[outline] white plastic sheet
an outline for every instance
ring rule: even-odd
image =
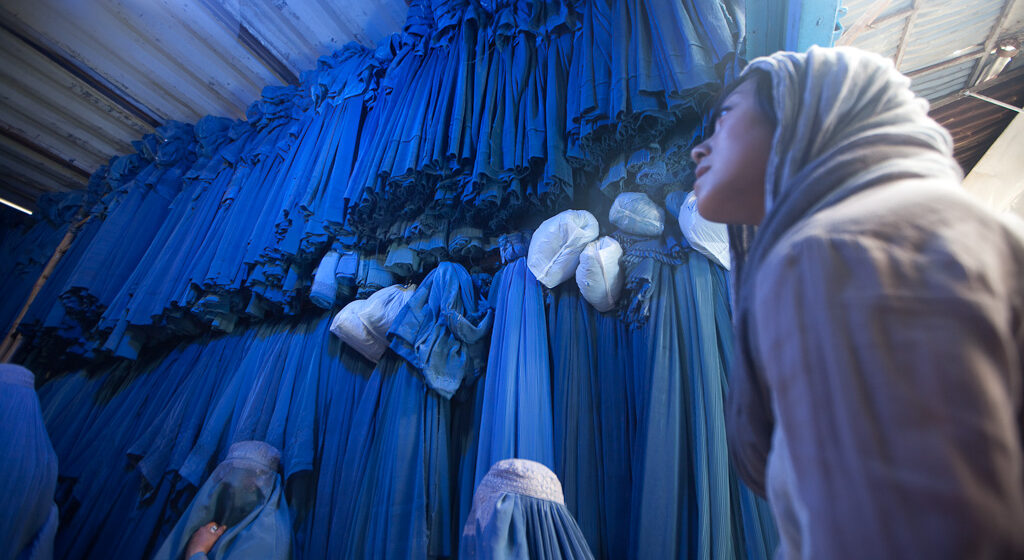
[[[408,286],[394,285],[377,291],[366,300],[368,304],[359,313],[359,317],[370,332],[380,339],[384,339],[395,318],[411,297],[415,291],[417,285],[413,284]]]
[[[387,347],[386,339],[378,337],[364,324],[358,315],[368,306],[368,300],[353,300],[338,312],[332,321],[330,331],[337,336],[345,343],[373,362],[378,362],[383,355]]]
[[[660,236],[663,231],[665,218],[664,210],[650,199],[646,194],[635,192],[623,192],[616,197],[609,213],[609,220],[616,226],[624,231],[637,235],[654,237]]]
[[[615,239],[605,236],[588,244],[581,253],[578,267],[576,271],[576,280],[583,296],[594,308],[601,312],[609,311],[615,307],[621,292],[624,282],[624,275],[619,263],[623,252],[621,247]]]
[[[388,346],[386,334],[394,320],[413,294],[417,286],[395,285],[379,290],[365,300],[355,300],[346,305],[332,320],[330,331],[369,360],[376,362],[380,360]]]
[[[714,262],[726,269],[730,269],[731,265],[727,226],[723,224],[708,221],[699,214],[695,195],[691,191],[679,211],[679,224],[683,234],[691,246]]]
[[[599,224],[593,215],[583,210],[567,210],[552,217],[542,223],[534,233],[531,240],[526,264],[538,281],[549,288],[553,288],[574,275],[579,262],[579,256],[586,244],[596,239],[599,234]]]

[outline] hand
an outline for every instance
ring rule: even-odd
[[[226,525],[220,525],[215,522],[211,522],[202,526],[194,532],[187,545],[186,550],[185,558],[189,558],[193,555],[200,552],[207,554],[226,529]]]

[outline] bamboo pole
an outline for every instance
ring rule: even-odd
[[[52,273],[59,261],[68,250],[73,239],[87,219],[82,219],[71,226],[47,263],[32,289],[20,312],[0,345],[0,363],[7,363],[20,347],[23,340],[17,329],[32,303],[46,281]]]

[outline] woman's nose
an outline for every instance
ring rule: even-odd
[[[705,140],[693,148],[690,155],[695,164],[699,165],[702,159],[704,159],[710,152],[710,148],[707,141]]]

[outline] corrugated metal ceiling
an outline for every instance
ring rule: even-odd
[[[954,138],[955,154],[962,167],[969,171],[1015,115],[1012,111],[975,99],[962,97],[965,91],[981,92],[1018,106],[1024,89],[1024,73],[1014,70],[1017,60],[1005,67],[999,79],[984,81],[998,66],[998,45],[1005,40],[1021,42],[1024,38],[1024,0],[975,0],[968,2],[953,0],[846,0],[848,13],[841,21],[845,30],[838,43],[858,47],[892,58],[899,69],[912,78],[912,89],[932,103],[932,116],[951,131]]]
[[[1000,40],[1024,38],[1024,2],[1017,0],[977,0],[970,2],[951,0],[859,0],[845,2],[848,12],[842,22],[846,28],[838,43],[855,46],[892,58],[900,70],[912,78],[915,91],[933,102],[949,102],[960,92],[980,85],[980,80],[997,57],[993,51]]]
[[[932,110],[932,117],[949,129],[954,139],[954,151],[958,161],[965,171],[971,170],[995,140],[1014,118],[1016,113],[982,100],[971,97],[960,97],[949,103]],[[1007,71],[983,90],[984,95],[1018,107],[1024,106],[1024,66]]]
[[[87,2],[48,0],[11,0],[0,5],[0,54],[6,63],[0,67],[0,196],[30,208],[40,193],[84,187],[88,175],[111,156],[132,151],[130,143],[168,119],[192,122],[207,114],[242,118],[246,106],[259,97],[262,86],[291,82],[303,71],[314,67],[316,59],[353,40],[369,45],[401,28],[407,8],[404,0],[94,0]],[[913,80],[913,88],[939,107],[958,99],[963,89],[983,90],[980,81],[996,60],[994,49],[1000,39],[1024,37],[1024,0],[845,0],[844,32],[839,44],[850,44],[891,57]],[[962,123],[958,133],[976,136],[984,132]]]
[[[41,192],[82,188],[91,172],[114,155],[133,151],[130,143],[169,119],[193,123],[206,114],[242,118],[247,105],[259,97],[263,86],[296,81],[296,75],[315,66],[316,59],[352,41],[370,45],[402,27],[407,6],[404,0],[119,0],[63,1],[51,0],[17,0],[0,6],[0,56],[5,62],[0,68],[0,196],[30,208]]]

